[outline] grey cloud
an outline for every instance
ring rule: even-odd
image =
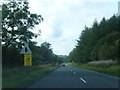
[[[52,37],[54,38],[58,38],[62,36],[63,31],[61,27],[61,23],[62,22],[58,21],[57,22],[56,21],[52,27],[53,32]]]
[[[62,36],[62,31],[60,30],[55,30],[53,34],[53,37],[57,38],[61,36]]]

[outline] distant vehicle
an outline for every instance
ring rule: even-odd
[[[63,66],[65,66],[64,62],[62,65]]]

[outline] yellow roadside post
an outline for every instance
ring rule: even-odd
[[[27,68],[31,66],[32,66],[32,53],[28,45],[28,43],[25,43],[25,44],[20,53],[20,54],[24,54],[24,66],[26,67],[25,70],[26,72],[27,70]]]

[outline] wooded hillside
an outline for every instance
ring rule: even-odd
[[[69,57],[69,59],[70,63],[72,61],[79,63],[85,63],[90,61],[105,60],[116,60],[120,62],[120,55],[117,53],[120,53],[120,16],[113,16],[109,19],[107,19],[103,18],[100,22],[99,24],[96,19],[95,21],[94,21],[92,26],[90,27],[85,26],[85,27],[80,36],[78,40],[77,39],[77,44],[74,49],[70,52]]]

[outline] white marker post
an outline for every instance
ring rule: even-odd
[[[118,16],[120,16],[120,0],[118,3]]]

